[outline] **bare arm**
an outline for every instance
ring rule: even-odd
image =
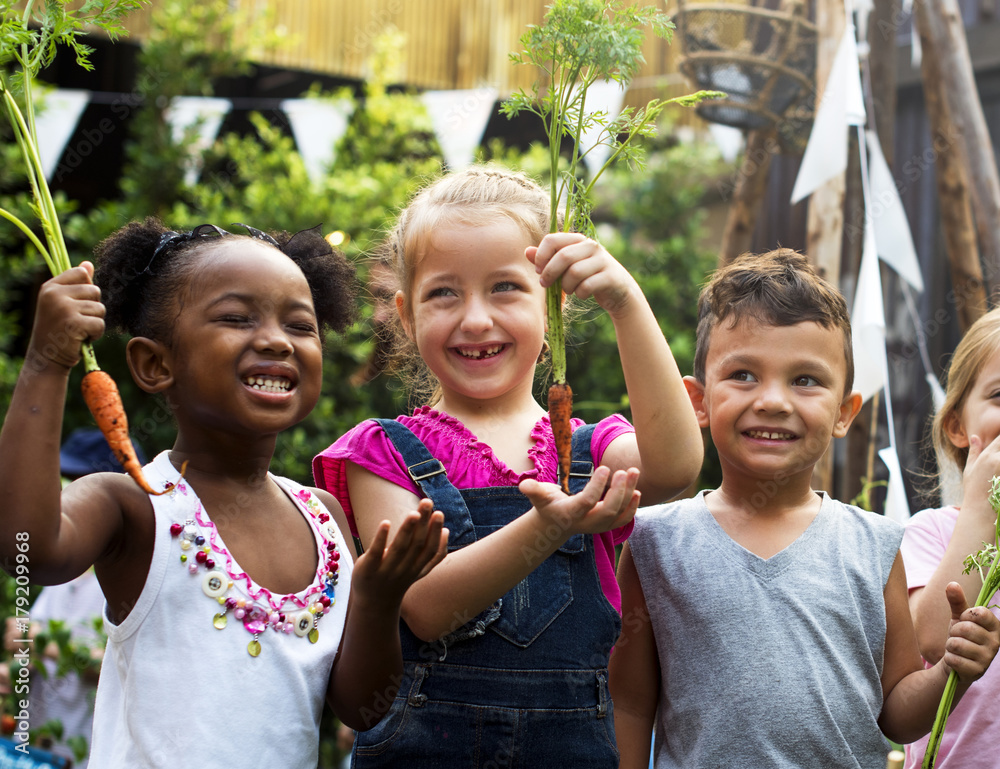
[[[1000,623],[990,611],[982,607],[969,609],[960,586],[954,583],[947,589],[951,626],[943,657],[929,669],[922,667],[907,603],[905,579],[901,557],[897,554],[884,594],[887,624],[882,681],[884,703],[878,723],[886,736],[899,743],[911,743],[930,732],[947,678],[952,668],[958,673],[959,683],[954,703],[957,703],[967,688],[985,672],[1000,646]]]
[[[625,525],[634,515],[639,496],[635,491],[638,471],[616,472],[602,501],[601,495],[611,473],[605,468],[599,468],[581,494],[567,497],[554,485],[523,481],[520,488],[535,505],[530,510],[488,536],[453,552],[429,575],[407,591],[402,606],[402,616],[412,631],[423,640],[433,641],[461,627],[515,586],[575,533],[593,533]],[[415,509],[419,501],[413,494],[352,463],[347,464],[347,478],[351,502],[362,543],[372,542],[381,521],[388,520],[396,527],[409,510]]]
[[[629,547],[626,542],[619,561],[618,578],[622,593],[622,633],[613,651],[609,665],[611,694],[615,709],[615,730],[621,758],[620,769],[645,769],[649,763],[651,739],[660,692],[660,668],[651,624],[645,600]]]
[[[547,286],[561,276],[563,290],[584,299],[592,296],[609,314],[614,324],[635,430],[635,436],[621,436],[610,445],[601,462],[614,470],[636,467],[641,471],[639,487],[645,498],[644,504],[664,502],[677,496],[693,482],[701,468],[703,457],[703,442],[696,418],[671,350],[640,288],[632,276],[599,244],[576,233],[547,235],[537,249],[528,249],[528,258],[540,269],[542,286]]]
[[[982,587],[982,580],[977,570],[973,569],[969,574],[964,573],[964,561],[967,556],[978,552],[985,542],[994,542],[996,516],[988,501],[989,485],[993,476],[1000,472],[1000,436],[984,448],[978,436],[972,436],[963,481],[964,494],[955,528],[941,561],[925,587],[913,590],[910,594],[910,602],[919,648],[924,658],[933,663],[942,657],[951,619],[951,609],[944,592],[949,582],[957,582],[973,601]]]
[[[358,558],[353,573],[351,595],[341,647],[334,665],[328,690],[328,701],[342,722],[357,730],[369,730],[378,722],[393,700],[402,672],[402,659],[399,634],[400,605],[407,589],[443,559],[446,553],[448,532],[443,527],[443,514],[433,512],[429,500],[423,500],[416,511],[404,517],[387,547],[390,525],[386,520],[380,523],[365,554]],[[327,502],[334,510],[340,507],[331,498]]]
[[[99,302],[100,290],[91,282],[93,268],[88,262],[46,282],[40,290],[35,323],[25,358],[0,435],[0,488],[4,489],[5,500],[0,518],[0,559],[6,564],[15,564],[16,544],[26,539],[30,544],[31,581],[37,584],[52,584],[71,580],[109,551],[121,527],[122,491],[106,473],[79,480],[61,494],[59,464],[60,436],[70,368],[79,360],[81,341],[102,335],[104,308]]]

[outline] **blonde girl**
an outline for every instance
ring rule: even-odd
[[[994,542],[996,516],[987,499],[992,477],[1000,473],[1000,309],[994,309],[975,322],[959,343],[949,365],[945,402],[932,422],[932,439],[940,462],[953,464],[962,474],[962,497],[960,505],[924,510],[914,515],[907,524],[901,548],[906,569],[910,606],[921,654],[931,665],[943,656],[952,618],[944,587],[955,581],[963,587],[966,596],[977,596],[983,583],[976,569],[965,574],[964,557],[979,551],[985,542]],[[951,714],[937,758],[937,769],[990,769],[996,765],[997,734],[1000,729],[1000,712],[995,705],[1000,688],[1000,669],[994,663],[980,680],[971,685]],[[927,737],[907,747],[906,768],[921,766],[927,742]]]
[[[701,438],[674,359],[640,288],[627,271],[599,244],[576,233],[547,234],[549,195],[525,176],[494,168],[476,168],[444,177],[423,190],[402,213],[388,240],[400,288],[395,298],[401,337],[424,373],[430,397],[410,416],[363,422],[314,460],[316,482],[337,496],[365,544],[372,540],[378,519],[392,520],[427,496],[443,513],[450,532],[449,556],[404,597],[401,627],[406,671],[384,723],[357,737],[355,766],[464,767],[530,765],[609,767],[617,762],[612,708],[607,687],[607,662],[621,626],[620,596],[614,576],[614,546],[626,538],[641,494],[644,502],[671,498],[691,484],[702,462]],[[566,496],[557,488],[557,460],[547,413],[532,395],[537,367],[545,345],[544,289],[560,277],[565,293],[596,300],[614,322],[635,428],[617,414],[589,426],[575,419],[573,496]]]

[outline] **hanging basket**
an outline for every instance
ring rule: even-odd
[[[699,88],[726,92],[727,98],[704,101],[695,109],[703,119],[747,130],[775,128],[784,151],[803,152],[812,123],[814,97],[817,35],[816,27],[806,17],[806,11],[800,0],[782,0],[777,10],[745,2],[721,3],[689,3],[678,0],[678,9],[674,17],[681,53],[680,70]]]

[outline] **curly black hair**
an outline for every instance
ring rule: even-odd
[[[217,238],[205,237],[187,238],[183,235],[156,253],[163,237],[170,232],[157,218],[149,217],[141,222],[131,222],[102,241],[95,249],[96,268],[95,283],[102,289],[102,300],[106,308],[106,326],[116,331],[169,342],[176,308],[176,298],[187,284],[190,272],[202,252],[217,242]],[[321,327],[341,332],[353,322],[356,310],[355,299],[357,288],[354,268],[342,253],[333,249],[316,227],[296,233],[278,232],[271,235],[279,250],[286,255],[301,269],[309,284],[318,321]],[[259,232],[251,230],[254,238],[264,242]],[[233,234],[226,237],[251,238]]]

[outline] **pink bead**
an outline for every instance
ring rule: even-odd
[[[245,617],[246,612],[242,607],[235,609],[234,614],[236,618],[241,620]]]
[[[206,560],[205,564],[207,568],[211,570],[215,567],[215,562],[214,560],[210,558]]]
[[[283,628],[283,631],[287,634],[289,634],[293,632],[294,628],[293,624],[291,623],[286,623]]]
[[[180,524],[175,522],[171,524],[170,528],[170,532],[172,536],[177,537],[182,531],[184,527]]]
[[[277,612],[273,612],[268,615],[268,621],[273,625],[278,624],[280,620]]]
[[[198,563],[205,563],[208,559],[207,555],[204,551],[200,550],[195,553],[195,558]]]
[[[198,564],[196,563],[190,563],[189,562],[188,567],[190,573],[193,574],[197,573],[198,569]]]

